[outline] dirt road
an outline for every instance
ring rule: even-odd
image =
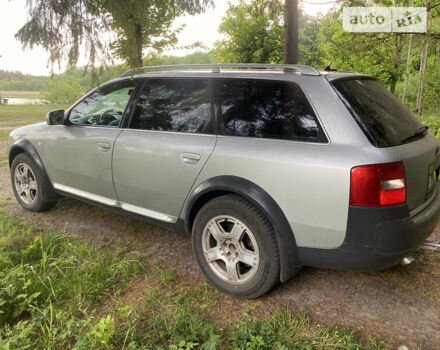
[[[413,349],[440,349],[440,253],[423,251],[416,254],[416,261],[407,267],[398,266],[379,273],[365,273],[343,272],[306,268],[297,276],[288,282],[280,286],[268,295],[255,301],[243,301],[224,296],[224,302],[234,307],[235,313],[244,312],[249,306],[262,313],[282,305],[290,308],[294,311],[306,310],[314,321],[328,325],[337,325],[354,329],[362,338],[381,337],[391,341],[393,346],[405,345]],[[155,226],[113,214],[103,210],[72,200],[63,200],[52,210],[46,213],[29,213],[21,209],[16,202],[9,184],[9,169],[4,165],[0,170],[0,209],[36,225],[49,227],[84,237],[93,241],[128,245],[135,248],[135,254],[143,256],[151,263],[160,264],[195,283],[204,280],[193,257],[189,238]],[[440,242],[440,226],[430,239]]]

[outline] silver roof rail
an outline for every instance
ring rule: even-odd
[[[142,67],[134,69],[129,70],[121,75],[121,77],[144,73],[153,71],[168,70],[197,69],[210,69],[214,73],[219,73],[221,69],[229,68],[230,69],[282,69],[288,71],[292,71],[297,72],[301,74],[308,75],[313,75],[315,76],[320,75],[320,72],[313,68],[309,66],[304,65],[286,64],[257,64],[240,63],[236,64],[189,64],[173,65],[151,66]]]

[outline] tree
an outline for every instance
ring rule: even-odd
[[[170,1],[156,0],[128,0],[124,1],[116,0],[101,0],[103,12],[108,12],[111,16],[111,26],[117,35],[117,40],[111,44],[117,56],[125,60],[133,68],[142,66],[143,52],[143,48],[150,48],[160,52],[163,48],[177,43],[177,39],[176,35],[182,28],[172,31],[171,27],[173,20],[177,17],[185,14],[189,14],[193,15],[204,11],[206,7],[213,4],[213,0],[174,0]]]
[[[284,63],[289,64],[297,64],[299,60],[299,46],[298,23],[299,14],[298,11],[298,0],[285,0],[284,11]]]
[[[231,5],[228,10],[219,28],[220,32],[225,35],[225,39],[217,42],[211,54],[212,61],[231,63],[282,63],[285,31],[283,26],[284,8],[280,0],[254,0],[249,3],[244,3],[237,6]],[[319,44],[320,18],[308,16],[300,13],[299,20],[299,47],[301,63],[320,66],[324,55]]]
[[[24,48],[28,47],[32,48],[35,45],[43,47],[50,54],[48,62],[52,70],[56,64],[60,65],[62,60],[67,59],[69,65],[74,65],[78,62],[80,46],[84,44],[87,61],[90,67],[94,67],[98,57],[101,64],[107,62],[110,58],[107,43],[100,34],[110,29],[106,15],[101,10],[99,0],[61,0],[57,1],[37,0],[27,0],[28,16],[28,21],[16,34],[16,38],[22,43]]]
[[[59,0],[55,1],[39,0],[27,0],[27,5],[29,17],[28,22],[17,32],[16,36],[22,43],[24,47],[41,46],[50,53],[49,63],[52,68],[66,58],[69,65],[75,65],[78,61],[81,46],[85,49],[88,66],[94,70],[96,62],[103,64],[111,61],[110,48],[120,57],[126,60],[132,68],[142,65],[143,49],[148,48],[156,49],[175,42],[175,37],[170,29],[173,19],[180,15],[200,13],[208,6],[213,4],[213,0],[128,0],[124,1],[112,0]],[[113,30],[117,35],[116,41],[112,41],[108,38]]]

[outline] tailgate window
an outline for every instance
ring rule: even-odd
[[[353,78],[333,81],[332,84],[341,99],[372,144],[377,147],[391,147],[414,141],[419,138],[423,137],[426,133],[420,121],[410,112],[408,108],[404,105],[376,79],[372,78]]]

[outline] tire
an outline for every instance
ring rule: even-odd
[[[197,262],[208,280],[220,290],[239,298],[254,299],[266,293],[279,282],[280,270],[279,250],[277,245],[276,234],[265,215],[255,206],[238,195],[226,195],[214,199],[205,204],[196,215],[192,231],[192,245]]]
[[[50,201],[44,200],[45,189],[43,185],[44,176],[31,158],[25,153],[21,153],[14,158],[11,167],[11,183],[15,197],[20,205],[26,210],[34,212],[41,212],[49,209],[56,205],[56,201]]]

